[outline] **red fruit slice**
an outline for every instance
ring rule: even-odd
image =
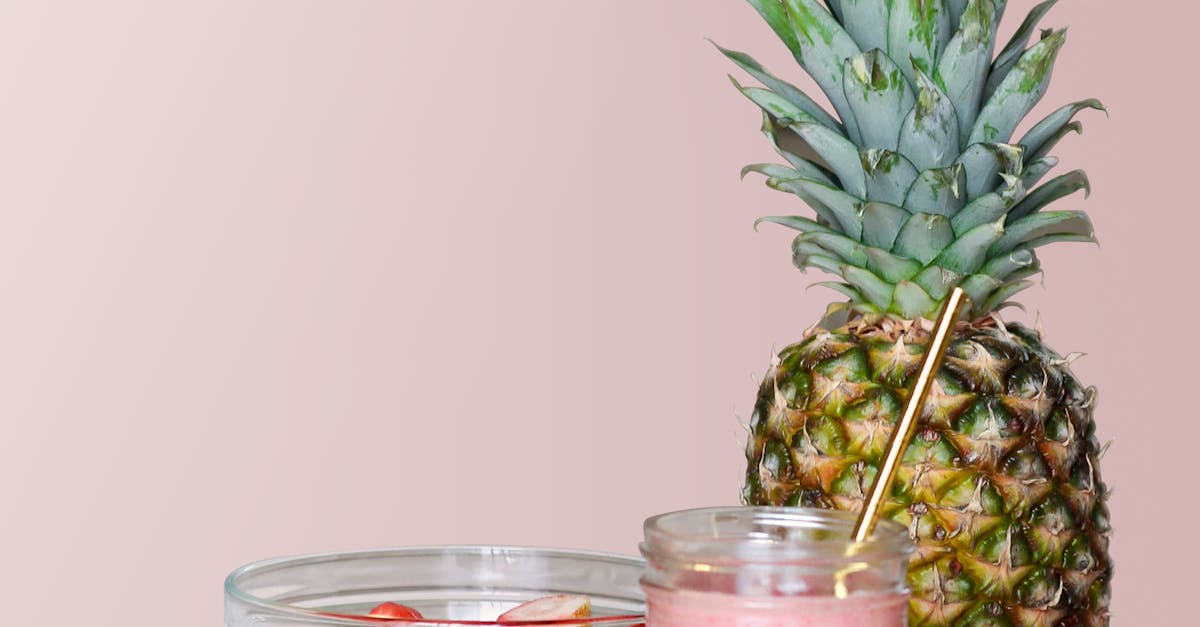
[[[416,609],[390,602],[385,602],[372,609],[368,614],[369,617],[382,618],[422,619],[423,617]]]
[[[516,623],[528,621],[545,621],[587,617],[591,615],[591,605],[590,598],[585,595],[557,595],[533,600],[520,605],[502,614],[498,619],[498,623]]]

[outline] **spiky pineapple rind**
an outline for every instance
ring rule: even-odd
[[[914,440],[906,454],[895,491],[883,512],[908,528],[918,546],[908,581],[913,591],[912,625],[1031,624],[1056,625],[1068,617],[1082,625],[1107,625],[1111,563],[1108,556],[1107,490],[1099,477],[1098,460],[1102,450],[1095,436],[1095,391],[1080,384],[1063,359],[1025,327],[993,321],[959,326]],[[783,350],[761,386],[751,423],[744,501],[756,505],[802,505],[856,511],[872,481],[893,424],[929,340],[928,323],[880,316],[859,318],[836,330],[816,329],[802,342]]]

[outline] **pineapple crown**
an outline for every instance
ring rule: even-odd
[[[1083,131],[1075,116],[1085,109],[1105,110],[1098,100],[1081,101],[1059,108],[1014,142],[1016,128],[1043,97],[1066,30],[1044,30],[1039,42],[1029,45],[1040,21],[1058,0],[1039,3],[997,56],[995,38],[1007,0],[825,0],[749,0],[829,99],[837,116],[826,111],[802,90],[774,76],[747,54],[718,47],[721,52],[764,86],[733,85],[763,110],[763,130],[788,165],[754,164],[742,170],[766,175],[769,187],[797,195],[816,212],[815,220],[796,215],[760,218],[801,232],[793,244],[794,263],[801,269],[814,267],[841,277],[841,282],[818,283],[845,294],[856,311],[931,318],[954,285],[960,285],[972,299],[972,315],[980,317],[1011,304],[1008,299],[1034,283],[1027,279],[1041,271],[1035,249],[1060,240],[1095,242],[1091,220],[1081,211],[1045,211],[1052,202],[1090,187],[1085,172],[1075,171],[1038,185],[1059,161],[1049,153],[1067,133]]]

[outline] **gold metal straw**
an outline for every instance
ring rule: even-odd
[[[855,542],[864,542],[870,538],[879,517],[879,510],[884,500],[891,491],[904,453],[913,436],[928,394],[942,363],[955,321],[966,299],[963,289],[955,287],[947,299],[937,321],[933,336],[905,410],[891,437],[887,452],[856,525],[853,538]]]

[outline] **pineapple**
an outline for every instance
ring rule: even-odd
[[[801,232],[792,243],[795,265],[816,268],[841,278],[825,284],[848,298],[806,333],[806,339],[780,352],[761,386],[751,422],[744,499],[747,504],[808,506],[854,511],[861,507],[930,337],[931,321],[950,290],[959,284],[973,300],[969,321],[960,322],[884,514],[906,526],[917,547],[909,574],[912,625],[1107,625],[1112,566],[1108,553],[1109,522],[1093,417],[1096,393],[1073,377],[1066,359],[1044,344],[1039,332],[1001,320],[998,312],[1041,271],[1036,249],[1057,241],[1094,242],[1091,222],[1083,212],[1048,209],[1053,202],[1090,187],[1085,173],[1077,171],[1043,182],[1058,160],[1049,153],[1066,134],[1082,131],[1076,114],[1103,106],[1094,99],[1066,105],[1017,138],[1015,129],[1043,97],[1066,33],[1061,30],[1034,31],[1056,0],[1040,3],[997,54],[997,28],[1007,0],[749,0],[824,92],[834,111],[829,113],[800,89],[776,77],[745,53],[719,49],[763,87],[735,86],[763,111],[763,130],[787,165],[755,164],[744,170],[765,175],[770,187],[799,196],[817,215],[761,218]]]

